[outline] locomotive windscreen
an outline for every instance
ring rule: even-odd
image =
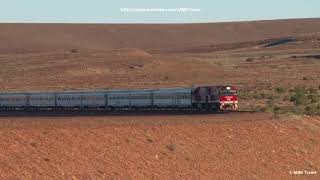
[[[236,96],[237,95],[236,91],[220,91],[220,96]]]

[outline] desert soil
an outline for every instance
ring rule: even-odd
[[[232,113],[227,115],[222,114],[202,115],[176,115],[116,116],[70,117],[66,118],[60,117],[13,117],[1,118],[2,126],[0,133],[1,154],[0,159],[1,164],[0,179],[275,179],[317,179],[320,175],[290,175],[289,172],[296,170],[319,171],[320,161],[319,141],[320,137],[320,118],[303,117],[295,116],[275,119],[270,114],[258,113]]]
[[[0,91],[55,91],[81,89],[133,88],[148,88],[227,84],[236,85],[240,90],[259,91],[272,90],[277,87],[282,87],[287,89],[299,86],[318,88],[320,84],[320,19],[287,20],[231,23],[164,25],[130,25],[0,24]],[[0,179],[240,179],[320,179],[320,116],[293,115],[276,117],[267,113],[229,113],[227,114],[187,115],[125,115],[56,117],[52,116],[31,117],[33,116],[0,117]],[[316,175],[290,175],[290,171],[317,171]],[[239,106],[258,103],[260,101],[244,100],[239,99]],[[294,39],[288,42],[280,41],[289,37]],[[267,46],[275,42],[280,44]]]

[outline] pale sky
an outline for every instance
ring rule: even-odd
[[[113,2],[106,0],[0,0],[0,22],[49,23],[190,23],[213,22],[262,20],[277,19],[304,18],[311,18],[320,17],[320,0],[228,0],[161,0],[157,1],[145,0],[116,0]],[[121,12],[120,8],[165,8],[169,9],[180,8],[190,8],[197,9],[200,11],[174,12]]]

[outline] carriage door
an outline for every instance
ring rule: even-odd
[[[210,100],[211,90],[210,86],[207,90],[206,97],[206,104],[208,104]]]

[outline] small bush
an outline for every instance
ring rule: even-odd
[[[290,93],[294,93],[295,91],[295,89],[290,88],[289,91]]]
[[[294,105],[302,105],[307,103],[308,101],[306,100],[308,100],[306,96],[293,95],[290,100],[296,104]]]
[[[317,95],[311,94],[307,96],[309,97],[307,98],[309,98],[311,103],[317,103],[319,101],[319,97]]]
[[[315,106],[309,106],[305,107],[305,113],[308,115],[313,115],[317,114],[317,107]]]
[[[294,94],[291,96],[290,101],[294,102],[296,106],[297,105],[302,105],[307,103],[308,102],[308,98],[307,100],[305,89],[301,87],[296,87],[294,90]]]
[[[266,94],[264,93],[260,93],[261,98],[265,99],[266,98]]]
[[[309,88],[309,90],[308,90],[310,94],[317,94],[318,93],[317,89],[313,88]]]
[[[175,151],[176,147],[176,145],[175,144],[172,144],[168,145],[165,147],[171,151]]]
[[[290,112],[290,108],[289,107],[285,107],[275,106],[273,110],[275,114],[284,114]]]
[[[281,108],[277,106],[274,106],[273,108],[273,112],[278,113],[281,111]]]
[[[71,49],[70,52],[73,53],[78,53],[78,50],[76,49]]]
[[[285,93],[287,91],[285,89],[281,87],[277,87],[275,90],[275,92],[280,93]]]
[[[246,62],[253,62],[255,60],[253,58],[249,57],[247,59],[246,57]]]
[[[294,90],[295,93],[301,95],[302,94],[306,94],[306,92],[305,88],[301,87],[296,87]]]
[[[272,106],[268,106],[263,109],[265,113],[266,112],[273,112],[274,108]]]

